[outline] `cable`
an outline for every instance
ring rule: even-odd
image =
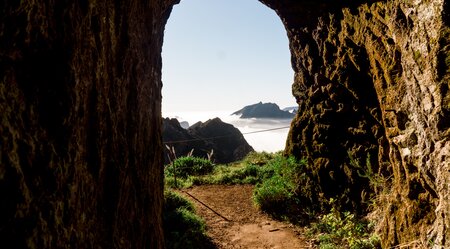
[[[269,129],[257,131],[250,132],[244,133],[241,134],[245,135],[259,133],[270,131],[284,129],[290,128],[290,126],[285,126],[287,127],[281,127]]]
[[[230,220],[219,213],[210,207],[206,204],[195,197],[191,194],[186,191],[180,190],[178,190],[188,195],[195,200],[204,206],[217,215],[226,221],[231,222],[231,220]]]
[[[191,139],[174,141],[168,141],[162,143],[164,144],[173,144],[190,142],[197,141],[211,140],[221,138],[236,136],[239,136],[236,134],[231,134],[229,135],[225,135],[212,137],[206,138]],[[247,135],[251,134],[260,133],[277,130],[290,128],[290,126],[286,126],[284,127],[273,128],[269,129],[256,131],[244,133],[240,133],[243,135]]]

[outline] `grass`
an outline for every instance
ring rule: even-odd
[[[233,184],[255,184],[253,200],[260,209],[278,219],[285,220],[295,224],[301,224],[309,226],[308,232],[310,237],[317,242],[318,248],[380,248],[380,239],[374,233],[374,224],[349,212],[340,212],[334,208],[326,210],[318,203],[327,202],[327,207],[333,207],[333,199],[328,201],[324,200],[306,167],[306,162],[292,157],[285,157],[280,153],[250,153],[243,161],[226,165],[214,165],[195,158],[180,158],[175,161],[177,177],[176,186],[173,172],[173,166],[166,166],[165,175],[166,186],[185,188],[195,185],[214,184],[228,185]],[[187,222],[192,223],[198,233],[202,233],[204,227],[187,213],[193,210],[182,203],[185,208],[178,211],[179,215]]]
[[[177,177],[185,178],[189,176],[205,175],[212,172],[214,167],[211,161],[202,158],[189,156],[187,157],[182,157],[175,160],[172,165],[168,165],[165,171],[167,176],[174,176],[176,172]]]
[[[266,170],[272,174],[267,174],[260,183],[256,184],[253,198],[256,204],[264,211],[277,218],[291,221],[292,222],[297,223],[304,219],[309,220],[309,217],[305,217],[305,215],[300,215],[302,205],[300,196],[302,192],[303,188],[301,188],[302,184],[307,177],[304,173],[303,169],[305,165],[305,161],[300,161],[292,157],[287,158],[280,155],[267,162],[265,166]]]
[[[203,161],[207,159],[187,157],[180,158],[174,161],[174,164],[166,166],[165,173],[165,182],[166,186],[174,188],[186,188],[197,185],[214,184],[221,184],[225,185],[238,184],[256,184],[261,182],[273,173],[266,165],[269,161],[278,156],[281,156],[281,153],[271,154],[273,153],[259,153],[251,152],[245,159],[240,162],[224,165],[218,165],[208,164]],[[175,164],[176,170],[176,181],[175,178],[173,166]],[[198,168],[202,170],[194,170],[191,168]],[[204,166],[196,165],[197,162]]]
[[[201,162],[202,166],[205,163],[199,159],[185,158],[181,158],[174,161],[177,175],[175,180],[173,165],[166,166],[165,175],[165,182],[167,187],[186,188],[197,185],[214,184],[230,185],[231,184],[256,184],[253,198],[256,204],[264,211],[279,219],[282,219],[297,223],[307,221],[311,215],[313,202],[310,195],[319,192],[311,188],[310,180],[305,171],[305,161],[298,160],[293,157],[286,158],[280,153],[251,153],[243,160],[234,164],[224,165],[214,165],[207,171],[194,171],[187,168],[200,168],[199,166],[190,164],[193,162]],[[308,195],[303,194],[307,191]]]
[[[164,202],[163,224],[165,235],[165,240],[166,248],[171,249],[178,249],[215,248],[205,233],[205,224],[203,220],[195,214],[195,210],[193,204],[180,195],[172,191],[165,191]]]

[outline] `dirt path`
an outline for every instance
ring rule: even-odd
[[[253,249],[264,249],[268,248],[273,249],[288,249],[313,248],[302,235],[302,231],[287,223],[276,221],[259,211],[253,204],[251,199],[253,186],[249,185],[237,185],[231,186],[213,185],[207,186],[199,186],[183,191],[187,192],[206,204],[221,215],[228,219],[228,221],[216,214],[185,194],[184,195],[190,198],[196,206],[197,213],[206,220],[207,228],[207,232],[219,249],[226,249],[244,248]]]

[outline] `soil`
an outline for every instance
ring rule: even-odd
[[[230,186],[220,185],[207,185],[203,186],[198,186],[185,190],[181,193],[192,200],[196,207],[196,212],[205,220],[207,227],[207,233],[210,237],[217,248],[224,249],[229,249],[242,248],[251,249],[255,248],[260,249],[290,249],[313,248],[313,244],[306,239],[302,228],[294,226],[292,224],[274,220],[257,209],[252,202],[252,193],[254,186],[250,185],[234,185]],[[200,201],[210,207],[214,212],[198,202]]]

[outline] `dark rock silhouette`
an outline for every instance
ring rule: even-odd
[[[213,152],[213,156],[212,158],[215,163],[227,163],[237,161],[242,159],[250,152],[254,150],[247,142],[240,131],[232,125],[223,122],[218,118],[211,119],[203,123],[199,122],[186,129],[182,128],[179,122],[175,119],[167,118],[163,120],[163,142],[169,146],[173,146],[176,152],[177,156],[184,156],[190,152],[193,148],[193,155],[200,157],[207,158],[207,153]],[[167,150],[165,150],[165,162],[169,163],[169,155]]]
[[[0,248],[164,248],[162,222],[163,196],[161,126],[161,51],[164,26],[175,1],[150,0],[146,1],[110,1],[104,0],[82,1],[24,1],[6,0],[0,2],[0,152]]]
[[[280,110],[279,106],[273,103],[265,103],[259,102],[259,103],[247,106],[246,106],[242,109],[231,114],[234,115],[240,115],[240,118],[258,118],[279,119],[291,119],[296,115],[292,113],[287,111]]]

